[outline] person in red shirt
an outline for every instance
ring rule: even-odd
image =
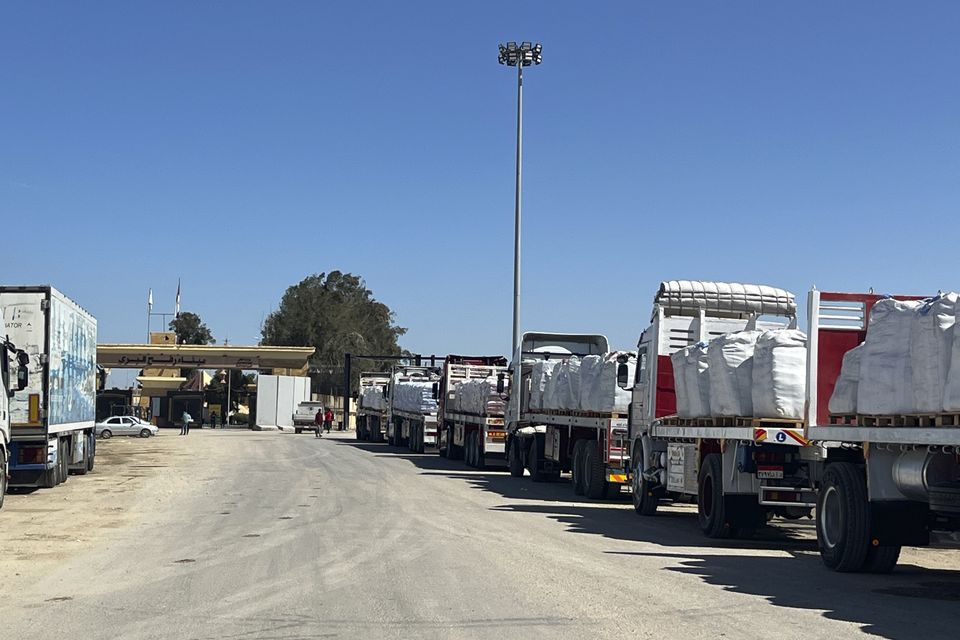
[[[327,408],[324,414],[323,419],[323,426],[327,433],[331,432],[332,423],[334,418],[334,414],[330,408]]]

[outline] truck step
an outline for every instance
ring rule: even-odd
[[[760,485],[759,504],[767,506],[791,506],[811,508],[816,508],[817,496],[815,490],[809,487],[788,487]]]

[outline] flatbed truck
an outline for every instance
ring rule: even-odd
[[[437,448],[440,455],[454,460],[462,459],[470,466],[482,469],[489,464],[505,464],[506,438],[504,410],[469,412],[457,407],[456,399],[457,385],[469,381],[491,381],[499,393],[504,393],[504,379],[507,369],[507,359],[502,356],[471,356],[449,355],[444,360],[441,377],[437,391],[441,421]]]
[[[528,332],[523,334],[520,345],[510,365],[511,387],[506,419],[508,468],[513,477],[522,477],[526,470],[535,482],[557,480],[563,472],[572,472],[574,493],[598,499],[617,492],[627,484],[629,461],[627,414],[577,411],[539,410],[530,408],[533,364],[540,360],[563,359],[572,356],[603,355],[609,351],[607,338],[602,335]]]
[[[383,372],[363,372],[359,378],[359,390],[357,402],[356,429],[356,439],[361,441],[382,442],[386,428],[387,419],[386,390],[390,380],[390,374]],[[379,399],[383,401],[375,406],[366,404],[364,399],[366,390],[372,390],[380,388],[380,394]]]
[[[421,453],[436,446],[438,427],[438,417],[436,407],[426,411],[421,408],[400,408],[397,403],[398,389],[401,385],[413,383],[424,384],[431,384],[439,382],[440,370],[435,366],[405,365],[396,365],[393,370],[387,390],[388,419],[386,436],[389,443],[397,447],[406,447],[411,451]]]

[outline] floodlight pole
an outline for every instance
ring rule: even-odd
[[[521,207],[522,159],[522,75],[523,63],[522,56],[517,65],[518,73],[517,100],[517,130],[516,153],[515,218],[514,267],[513,333],[512,342],[513,358],[518,355],[520,347],[520,295],[521,281],[520,277],[521,269]]]

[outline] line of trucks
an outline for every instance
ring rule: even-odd
[[[94,430],[97,381],[96,347],[97,343],[97,324],[95,318],[74,302],[51,286],[0,286],[0,316],[3,320],[3,332],[0,336],[0,372],[3,388],[0,398],[0,507],[7,488],[51,488],[66,481],[71,473],[82,475],[94,469],[96,450]]]
[[[794,294],[774,287],[702,281],[663,282],[655,294],[650,322],[642,331],[635,351],[612,351],[604,335],[526,332],[510,362],[500,356],[448,356],[436,367],[397,365],[392,371],[361,374],[357,407],[357,437],[464,460],[471,466],[503,465],[512,476],[550,482],[569,472],[574,493],[598,499],[629,491],[637,515],[651,517],[666,502],[696,502],[702,533],[711,538],[748,537],[773,518],[815,518],[818,545],[824,565],[835,571],[890,572],[896,564],[902,546],[923,546],[960,532],[960,332],[953,336],[960,309],[956,293],[927,297],[810,291],[807,300],[807,333],[798,330],[798,309]]]

